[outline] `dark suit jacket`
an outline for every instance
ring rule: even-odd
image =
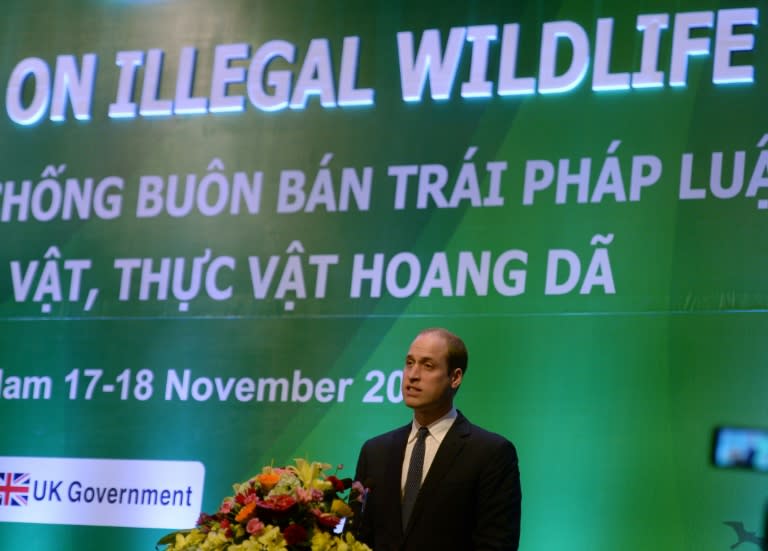
[[[411,424],[369,440],[362,446],[355,478],[371,488],[360,522],[359,537],[377,551],[444,551],[517,550],[520,530],[521,496],[517,454],[513,444],[501,436],[484,430],[472,424],[460,413],[443,440],[420,490],[408,527],[403,531],[401,524],[401,476],[405,450]]]

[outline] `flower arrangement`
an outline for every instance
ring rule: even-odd
[[[370,551],[369,547],[356,540],[350,528],[353,524],[353,511],[349,503],[362,502],[367,490],[359,483],[324,474],[331,466],[327,464],[296,459],[295,464],[284,468],[264,467],[261,473],[242,483],[233,485],[235,495],[224,499],[218,511],[212,515],[202,513],[195,528],[171,533],[159,540],[158,546],[165,545],[164,551],[365,551]],[[333,532],[343,522],[345,530],[341,535]]]

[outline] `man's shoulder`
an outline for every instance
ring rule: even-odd
[[[364,443],[364,447],[375,447],[389,444],[394,440],[401,439],[409,433],[410,429],[410,424],[408,424],[378,435],[371,438]]]
[[[499,433],[493,432],[471,422],[460,413],[456,421],[462,423],[457,426],[457,429],[464,430],[469,438],[473,441],[486,443],[487,445],[496,446],[503,446],[512,445],[511,441],[507,438]]]

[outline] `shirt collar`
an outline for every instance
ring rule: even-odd
[[[428,425],[427,425],[430,435],[438,440],[440,443],[456,419],[458,414],[456,409],[454,406],[450,411],[440,418]],[[415,419],[412,422],[411,432],[408,439],[409,443],[416,439],[417,433],[420,426]]]

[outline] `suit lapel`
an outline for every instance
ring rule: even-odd
[[[402,516],[402,502],[401,489],[402,469],[407,441],[411,430],[412,425],[410,424],[403,427],[392,434],[392,441],[388,451],[386,477],[382,491],[387,497],[385,501],[386,517],[391,520],[392,524],[389,528],[396,536],[402,534],[401,518]]]
[[[436,454],[428,473],[420,490],[406,531],[406,536],[414,522],[420,515],[425,504],[433,499],[431,495],[440,485],[451,469],[464,446],[470,431],[470,425],[466,418],[459,412],[454,423],[446,434]]]

